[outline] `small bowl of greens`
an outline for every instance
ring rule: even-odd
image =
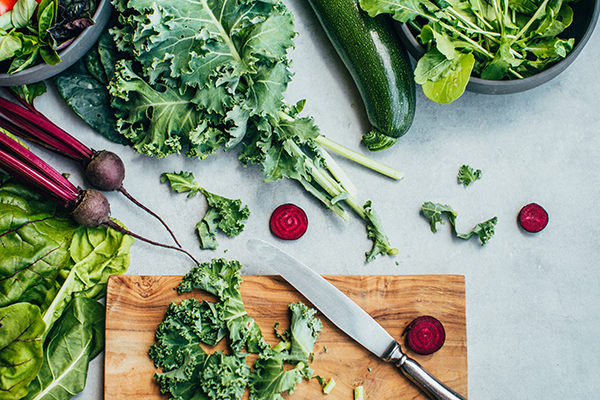
[[[580,53],[590,37],[598,19],[600,9],[599,0],[560,1],[546,0],[537,0],[522,2],[512,2],[497,0],[460,2],[460,7],[444,0],[426,1],[427,7],[421,2],[382,2],[378,0],[361,0],[361,6],[372,15],[379,13],[390,13],[400,23],[399,28],[400,37],[407,50],[418,61],[415,71],[415,81],[422,86],[427,97],[441,104],[446,104],[460,97],[465,89],[472,92],[488,94],[507,94],[525,91],[541,85],[554,78],[568,67]]]
[[[109,0],[1,0],[0,8],[0,86],[17,86],[41,81],[60,73],[81,58],[96,42],[109,20],[112,10],[112,6]]]

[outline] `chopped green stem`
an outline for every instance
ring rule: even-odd
[[[348,177],[344,170],[339,166],[336,162],[323,147],[319,146],[319,148],[327,166],[327,168],[335,178],[339,181],[342,186],[350,196],[356,196],[358,190]]]
[[[324,136],[319,136],[314,140],[319,144],[351,160],[382,174],[397,180],[403,179],[403,173],[395,169],[347,148],[331,140]]]
[[[303,178],[299,180],[305,189],[316,198],[322,202],[325,206],[333,211],[345,221],[349,221],[349,217],[347,212],[337,203],[333,203],[322,191],[317,188],[310,182]]]

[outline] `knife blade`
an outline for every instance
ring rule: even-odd
[[[247,242],[247,248],[312,303],[322,314],[347,335],[384,361],[393,363],[414,383],[433,400],[466,400],[465,398],[448,387],[428,372],[422,366],[402,352],[400,344],[374,319],[365,311],[336,287],[309,267],[278,248],[259,239],[252,239]]]

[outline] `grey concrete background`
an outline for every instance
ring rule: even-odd
[[[357,90],[305,2],[286,2],[296,15],[298,36],[292,56],[295,75],[286,95],[290,103],[307,98],[304,114],[313,116],[325,136],[404,172],[404,179],[396,182],[336,156],[359,190],[358,201],[372,200],[393,245],[399,248],[399,255],[364,264],[364,253],[371,248],[362,221],[353,215],[347,223],[325,209],[294,181],[263,182],[259,167],[243,168],[235,150],[219,153],[202,161],[176,156],[158,160],[135,154],[132,149],[111,143],[92,131],[60,100],[53,88],[36,103],[39,109],[91,147],[112,150],[123,158],[127,167],[126,188],[142,202],[159,213],[173,227],[184,246],[203,262],[217,256],[241,261],[246,275],[265,272],[245,248],[246,239],[258,237],[275,243],[323,274],[463,274],[466,278],[469,393],[470,399],[596,398],[600,388],[599,252],[600,218],[598,213],[599,187],[600,119],[598,66],[600,62],[600,32],[596,32],[578,59],[563,74],[541,87],[523,93],[496,96],[467,93],[452,104],[442,106],[427,100],[418,87],[417,112],[412,128],[393,149],[373,154],[359,144],[361,135],[369,129]],[[203,198],[175,194],[159,180],[161,172],[190,171],[207,190],[232,198],[240,198],[253,212],[242,235],[234,238],[218,237],[218,251],[200,251],[194,229],[207,208]],[[479,222],[498,216],[497,232],[488,245],[481,248],[478,239],[456,240],[447,223],[434,235],[419,211],[425,200],[449,204],[458,212],[457,230],[466,232]],[[136,241],[128,274],[185,274],[193,265],[184,255]],[[304,237],[291,243],[276,240],[269,231],[268,220],[274,207],[290,201],[306,209],[310,228]],[[171,240],[161,226],[118,194],[108,194],[113,214],[133,231],[164,242]],[[551,220],[546,230],[534,235],[524,232],[515,221],[520,208],[530,202],[537,202],[548,210]],[[103,399],[103,354],[92,363],[88,386],[76,399]],[[483,178],[466,188],[456,182],[458,168],[465,163],[483,171]],[[82,182],[73,165],[48,154],[47,158],[60,172],[71,172],[74,183]]]

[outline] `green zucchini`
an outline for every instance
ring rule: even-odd
[[[408,54],[401,42],[389,16],[383,15],[371,17],[359,7],[358,0],[308,0],[328,37],[353,79],[363,100],[372,131],[364,135],[362,140],[366,147],[373,151],[387,149],[397,142],[399,138],[408,131],[414,119],[416,98],[414,74]]]

